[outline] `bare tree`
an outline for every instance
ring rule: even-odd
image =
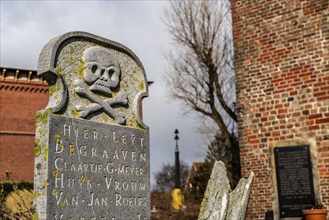
[[[164,21],[167,25],[174,42],[176,50],[167,56],[170,66],[167,72],[166,78],[169,89],[173,98],[181,101],[187,109],[197,112],[214,122],[223,136],[227,145],[232,146],[232,151],[238,152],[238,146],[231,132],[237,120],[234,103],[235,103],[235,81],[233,65],[233,49],[232,44],[229,2],[208,0],[202,1],[181,0],[179,1],[171,1],[170,6],[165,12],[165,16]]]
[[[174,164],[166,163],[167,164],[163,164],[161,170],[157,171],[154,175],[156,181],[156,185],[153,187],[153,191],[164,192],[169,192],[174,188],[175,184],[175,166]],[[185,186],[188,176],[190,168],[189,167],[184,161],[180,161],[180,166],[181,186]]]

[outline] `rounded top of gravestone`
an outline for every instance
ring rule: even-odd
[[[145,129],[148,127],[142,122],[140,109],[141,99],[148,95],[148,88],[146,76],[143,66],[140,61],[134,53],[122,44],[91,34],[84,32],[70,32],[52,39],[44,46],[39,57],[38,68],[38,74],[47,80],[49,87],[49,102],[47,107],[52,113],[69,117],[78,118],[104,123],[115,124],[141,129]]]

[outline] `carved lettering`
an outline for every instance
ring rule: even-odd
[[[147,217],[142,217],[139,213],[138,215],[138,220],[147,220]]]
[[[95,146],[92,146],[92,150],[91,148],[92,152],[91,158],[92,157],[97,157],[96,153],[97,151]]]
[[[145,141],[144,137],[140,137],[140,146],[143,147],[144,147],[144,139]]]
[[[70,144],[69,146],[70,154],[73,155],[75,151],[75,147],[74,144]]]
[[[91,207],[95,210],[99,207],[106,207],[106,209],[113,209],[110,207],[146,207],[149,203],[148,198],[145,193],[147,190],[147,182],[144,177],[147,173],[146,169],[147,157],[147,153],[144,149],[145,143],[145,138],[138,134],[131,133],[126,130],[124,132],[112,131],[109,133],[97,128],[91,128],[78,123],[63,123],[60,128],[63,132],[56,132],[53,144],[53,155],[57,156],[52,160],[51,165],[54,169],[53,176],[53,186],[56,190],[52,192],[54,204],[60,207],[66,207],[83,205],[87,207]],[[78,219],[115,219],[118,217],[110,216],[109,217],[101,216],[93,217],[89,215],[83,214],[79,216],[74,216]],[[56,219],[73,219],[74,217],[60,212],[51,214]],[[142,214],[136,213],[135,219],[148,219]],[[63,137],[56,135],[60,133]]]
[[[62,192],[57,192],[55,196],[56,200],[56,204],[60,206],[78,206],[79,202],[79,197],[76,195],[66,195]]]
[[[81,154],[79,155],[86,156],[86,146],[80,146],[79,152]]]
[[[94,140],[98,139],[98,133],[95,129],[93,132],[94,136]]]
[[[71,129],[71,125],[67,124],[64,124],[63,127],[64,132],[64,136],[70,136],[71,135],[70,131]]]
[[[95,194],[94,193],[90,193],[90,196],[89,203],[86,205],[91,206],[106,206],[108,203],[108,198],[105,196],[95,196]]]
[[[68,181],[68,187],[70,188],[74,188],[75,184],[75,179],[73,178],[68,177],[67,179]]]
[[[146,162],[146,154],[145,153],[141,153],[140,156],[140,162]]]
[[[131,206],[146,206],[147,204],[147,198],[137,197],[123,197],[119,194],[116,194],[115,203],[116,206],[126,206],[124,207]]]
[[[88,139],[88,130],[86,129],[84,129],[84,138],[87,139]]]
[[[132,161],[136,161],[136,152],[132,152],[131,154],[132,158],[131,159]]]
[[[60,176],[59,178],[57,174],[55,177],[55,188],[64,188],[64,175],[62,172],[59,176]]]
[[[56,214],[55,213],[54,218],[56,220],[62,220],[63,218],[63,214],[58,215]]]
[[[56,138],[55,152],[58,153],[62,153],[64,149],[63,145],[63,141],[59,138]]]
[[[113,142],[118,142],[118,140],[116,138],[116,133],[117,132],[113,131],[112,135],[113,139],[112,137]]]
[[[55,159],[55,169],[58,170],[62,170],[62,168],[63,158],[59,157]]]
[[[136,139],[135,135],[131,134],[130,138],[132,146],[133,144],[134,146],[135,137]]]
[[[125,191],[130,190],[134,191],[138,190],[141,191],[145,191],[146,185],[146,183],[142,181],[131,181],[130,184],[128,182],[124,181],[122,182],[115,180],[115,190],[119,190],[120,191],[124,190]]]
[[[110,188],[112,181],[112,177],[110,177],[106,176],[105,179],[107,189],[111,189]]]
[[[104,158],[108,159],[109,158],[106,150],[104,150],[103,153],[102,158]]]
[[[123,144],[127,144],[126,139],[126,135],[122,135],[121,137],[122,141]]]

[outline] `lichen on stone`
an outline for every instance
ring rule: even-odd
[[[38,163],[36,166],[37,170],[40,170],[42,166],[41,163]]]
[[[37,157],[41,154],[41,150],[39,146],[40,145],[36,145],[34,149],[35,151],[35,157]]]
[[[59,171],[58,170],[54,170],[56,171],[52,171],[54,172],[52,173],[54,177],[58,177],[59,173]]]
[[[47,182],[46,180],[43,185],[45,186],[43,187],[47,187],[49,184],[48,180]]]
[[[55,196],[56,196],[57,190],[55,187],[52,191],[52,195]]]
[[[33,193],[33,197],[34,199],[39,197],[40,195],[40,193],[39,192],[35,192],[35,190]]]
[[[38,220],[38,213],[36,212],[35,211],[32,215],[32,220]]]
[[[139,89],[143,91],[145,89],[144,82],[140,82],[139,87],[141,88]]]

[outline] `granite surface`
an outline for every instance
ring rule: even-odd
[[[49,85],[49,102],[47,108],[36,113],[36,132],[33,219],[76,219],[143,220],[150,219],[150,181],[149,128],[142,122],[140,109],[141,99],[146,96],[148,92],[146,76],[142,64],[133,52],[121,44],[84,32],[70,32],[48,42],[43,48],[39,59],[38,74],[46,79]]]

